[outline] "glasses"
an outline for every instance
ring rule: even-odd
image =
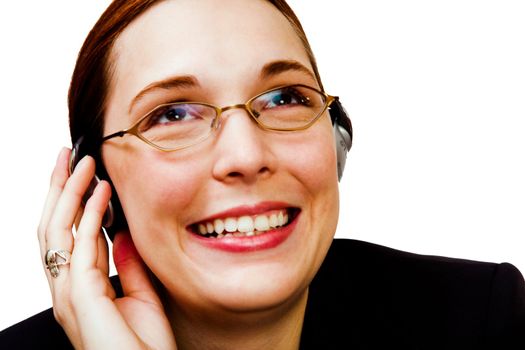
[[[307,129],[315,123],[336,98],[314,88],[305,85],[298,84],[279,87],[264,92],[250,99],[244,104],[239,104],[220,108],[207,103],[193,102],[176,102],[159,105],[145,115],[129,128],[113,133],[102,138],[102,142],[129,134],[137,137],[149,145],[163,151],[175,151],[192,146],[205,140],[220,126],[220,118],[222,113],[228,110],[238,108],[246,110],[259,127],[266,130],[289,132]]]

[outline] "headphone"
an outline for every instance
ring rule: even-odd
[[[335,145],[337,156],[337,164],[338,180],[341,180],[346,161],[347,155],[352,145],[353,131],[351,121],[346,111],[337,96],[328,108],[333,127],[335,139]],[[128,226],[124,215],[113,184],[109,181],[112,188],[112,197],[104,214],[102,226],[108,237],[113,241],[116,232]],[[79,161],[86,155],[91,155],[95,154],[84,141],[84,136],[82,136],[74,143],[69,161],[69,173],[72,174]],[[97,172],[105,176],[95,174],[82,199],[84,206],[96,187],[102,178],[110,179],[104,171],[100,171],[101,166],[97,166]]]
[[[338,180],[341,180],[346,162],[347,155],[352,145],[353,137],[353,130],[351,121],[345,109],[337,96],[335,99],[329,107],[329,113],[333,124],[337,157],[337,162]]]

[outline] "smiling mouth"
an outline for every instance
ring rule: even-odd
[[[201,237],[218,239],[226,237],[249,237],[258,236],[288,225],[296,218],[300,211],[298,208],[287,208],[285,209],[273,210],[263,213],[255,215],[245,215],[237,217],[231,217],[217,218],[213,220],[199,222],[188,226],[191,232]]]

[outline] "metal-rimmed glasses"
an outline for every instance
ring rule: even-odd
[[[261,93],[250,99],[245,103],[220,108],[211,104],[198,102],[177,102],[162,104],[149,111],[129,128],[108,135],[102,138],[102,142],[129,134],[133,135],[153,147],[163,151],[174,151],[189,147],[205,140],[220,126],[220,118],[222,113],[228,110],[238,108],[245,109],[259,127],[266,130],[289,132],[307,129],[314,124],[337,97],[329,95],[310,86],[299,84],[278,87]]]

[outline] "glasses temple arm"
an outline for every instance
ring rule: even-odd
[[[104,137],[103,137],[101,141],[104,142],[112,138],[117,137],[122,137],[128,132],[126,131],[122,130],[108,135]]]

